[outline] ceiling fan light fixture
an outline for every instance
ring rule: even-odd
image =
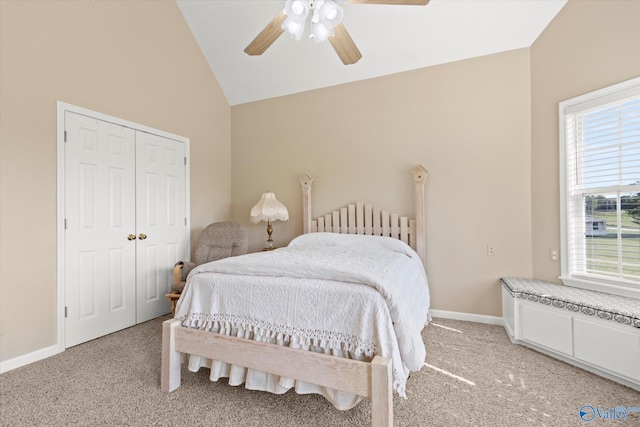
[[[281,27],[288,32],[295,40],[300,40],[304,31],[305,24],[310,8],[309,0],[287,0],[284,9],[284,13],[287,17]]]
[[[329,37],[334,35],[333,29],[342,21],[343,15],[342,8],[333,0],[317,0],[314,10],[314,16],[312,20],[313,25],[311,37],[314,41],[319,42],[326,41]]]
[[[309,14],[309,11],[311,8],[308,0],[288,0],[284,5],[284,14],[290,19],[297,22],[304,22]]]
[[[342,9],[335,1],[331,0],[325,0],[321,6],[319,12],[320,21],[324,22],[325,26],[329,26],[332,28],[339,24],[342,20],[344,13]]]
[[[321,22],[317,22],[312,24],[312,33],[310,36],[314,41],[318,42],[322,42],[328,39],[329,37],[334,35],[333,28],[325,25]]]
[[[295,20],[288,17],[287,18],[281,27],[285,30],[296,40],[300,40],[304,32],[305,25],[305,21],[298,22]]]
[[[289,18],[298,22],[304,22],[309,14],[310,5],[308,0],[287,0],[284,8],[284,12]]]
[[[342,9],[335,0],[287,0],[284,9],[284,14],[287,16],[282,25],[282,29],[286,30],[295,40],[300,40],[304,32],[306,19],[312,10],[313,12],[311,23],[311,34],[308,36],[318,42],[322,42],[334,35],[333,28],[342,21],[343,15]]]

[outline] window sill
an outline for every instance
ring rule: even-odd
[[[640,288],[631,282],[616,282],[612,281],[596,280],[587,277],[567,276],[561,276],[560,279],[565,285],[600,292],[639,299],[640,299]]]

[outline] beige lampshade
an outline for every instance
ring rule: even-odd
[[[263,221],[274,221],[278,220],[283,221],[287,221],[289,217],[287,209],[282,203],[277,200],[274,193],[268,192],[262,194],[260,201],[251,209],[250,218],[252,223],[257,223]]]

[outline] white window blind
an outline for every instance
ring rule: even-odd
[[[562,179],[563,241],[563,257],[562,272],[563,280],[574,280],[592,285],[587,287],[609,291],[598,287],[640,289],[640,79],[634,79],[635,84],[614,87],[561,103],[561,120],[565,121],[561,134]]]

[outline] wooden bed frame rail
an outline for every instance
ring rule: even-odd
[[[180,327],[181,320],[171,319],[163,322],[161,389],[168,393],[179,387],[181,380],[181,353],[192,354],[282,376],[348,392],[370,398],[372,402],[372,427],[389,427],[393,426],[392,383],[392,368],[390,359],[377,356],[369,363],[271,344],[262,343],[200,330]]]

